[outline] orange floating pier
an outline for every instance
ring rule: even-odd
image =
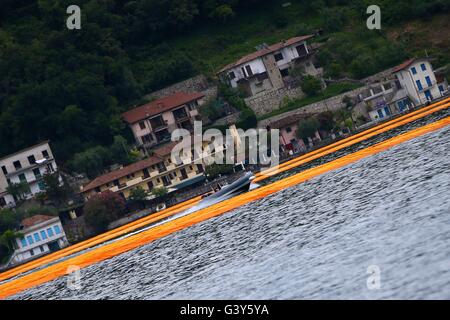
[[[324,164],[307,170],[219,203],[157,226],[126,238],[95,248],[87,252],[46,267],[0,285],[0,298],[4,298],[65,275],[69,266],[77,266],[81,268],[100,262],[141,246],[155,240],[198,223],[217,216],[246,204],[305,181],[327,172],[350,164],[367,157],[381,152],[399,144],[450,125],[450,116],[443,119],[389,139],[359,151],[347,155]],[[191,206],[198,201],[193,199],[187,206]],[[99,241],[104,234],[89,240],[97,239]],[[183,208],[181,203],[175,210]],[[290,162],[287,166],[294,164]],[[165,214],[170,214],[168,210]],[[11,277],[12,272],[7,278]]]

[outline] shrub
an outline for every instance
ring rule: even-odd
[[[206,166],[205,171],[207,177],[212,180],[218,177],[220,176],[218,175],[223,175],[228,174],[233,172],[233,165],[229,164],[217,164],[216,163]]]
[[[145,200],[148,195],[148,192],[141,187],[139,186],[131,190],[129,198],[132,201],[139,202]]]
[[[125,200],[119,195],[110,191],[106,191],[99,194],[95,195],[88,200],[84,208],[84,214],[86,223],[90,226],[97,232],[101,232],[106,231],[109,223],[120,217],[123,213],[125,209]]]
[[[168,189],[164,187],[157,187],[153,189],[151,193],[156,197],[159,198],[157,197],[162,197],[166,195],[168,193]]]
[[[309,96],[314,96],[318,94],[321,90],[321,84],[320,80],[310,75],[307,75],[303,77],[301,87],[304,93]]]
[[[297,137],[303,139],[314,136],[315,132],[320,128],[320,124],[319,121],[315,118],[307,118],[309,119],[304,119],[299,121],[296,133]]]

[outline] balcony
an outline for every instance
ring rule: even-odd
[[[153,130],[155,131],[167,127],[167,121],[162,118],[162,116],[160,116],[150,119],[150,123]]]
[[[173,111],[173,114],[176,122],[184,121],[185,120],[189,119],[189,114],[187,113],[185,108],[184,107]]]

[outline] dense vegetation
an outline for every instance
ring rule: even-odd
[[[78,164],[81,158],[95,157],[98,146],[109,148],[114,145],[114,137],[121,135],[131,142],[130,133],[120,119],[120,113],[129,107],[140,102],[143,95],[172,83],[202,72],[212,76],[221,66],[253,50],[255,46],[263,42],[270,43],[319,29],[324,29],[323,41],[330,39],[321,50],[320,61],[331,77],[349,76],[360,78],[397,63],[419,49],[407,47],[408,39],[390,40],[384,32],[370,32],[365,28],[366,8],[373,1],[331,0],[291,0],[289,6],[281,6],[288,1],[241,0],[77,0],[82,12],[82,29],[69,31],[65,26],[66,8],[74,1],[64,0],[3,0],[0,15],[0,155],[4,155],[43,139],[51,139],[53,148],[59,161],[77,163],[74,154],[89,150],[78,156]],[[448,12],[450,0],[378,0],[382,10],[383,24],[388,30],[403,20],[419,18],[430,19],[434,14]],[[428,52],[438,54],[440,64],[448,62],[448,57],[431,48]],[[98,172],[99,168],[88,168],[92,176]],[[248,122],[254,121],[250,114],[243,113]],[[131,159],[121,157],[115,161],[126,162]]]

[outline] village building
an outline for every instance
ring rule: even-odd
[[[219,78],[234,88],[239,88],[246,92],[250,96],[270,90],[279,89],[290,86],[292,80],[289,74],[291,66],[301,68],[304,73],[315,76],[320,77],[322,73],[322,68],[316,68],[313,59],[313,51],[306,41],[314,36],[312,35],[306,35],[292,38],[269,46],[265,44],[259,47],[259,50],[243,57],[236,61],[224,67],[218,72]]]
[[[40,143],[7,156],[0,159],[0,207],[10,206],[14,206],[17,200],[14,196],[7,193],[7,188],[9,185],[24,182],[29,186],[29,191],[26,195],[27,200],[31,198],[35,195],[45,190],[45,186],[43,180],[43,175],[53,173],[58,169],[48,140]]]
[[[408,97],[415,106],[417,106],[425,104],[442,97],[448,92],[448,84],[444,77],[439,77],[437,78],[430,62],[428,58],[419,58],[417,59],[411,59],[394,68],[393,73],[400,85],[405,90]]]
[[[206,179],[204,172],[205,168],[204,164],[204,160],[213,156],[217,152],[224,150],[225,146],[218,146],[211,153],[204,149],[198,152],[192,148],[189,154],[185,153],[178,155],[182,162],[177,164],[172,157],[172,151],[174,147],[179,142],[172,142],[158,148],[153,149],[151,156],[137,162],[105,174],[96,178],[80,189],[86,199],[98,193],[108,190],[118,193],[126,199],[128,199],[132,189],[139,187],[149,192],[158,187],[166,187],[170,192],[182,189],[187,186],[202,182]],[[201,159],[202,163],[194,163],[193,159]],[[203,142],[203,149],[206,146],[207,142]]]
[[[308,114],[297,114],[289,117],[286,117],[276,121],[271,122],[269,126],[271,130],[272,129],[279,129],[279,140],[282,151],[288,151],[292,150],[294,153],[303,152],[307,150],[307,146],[312,146],[315,141],[320,141],[321,139],[320,133],[317,130],[312,137],[308,137],[305,145],[305,141],[297,136],[297,132],[298,124],[301,120],[306,119],[312,115]]]
[[[173,94],[153,101],[138,107],[132,109],[122,114],[122,117],[131,129],[135,138],[137,145],[149,148],[165,142],[170,141],[171,134],[175,129],[182,128],[189,130],[193,130],[193,122],[200,119],[198,109],[205,101],[205,95],[201,93],[186,93],[178,92]]]
[[[14,245],[15,250],[8,263],[9,266],[14,265],[28,261],[58,250],[69,245],[68,241],[60,220],[59,217],[39,214],[30,217],[23,220],[18,231],[23,237],[15,238]]]

